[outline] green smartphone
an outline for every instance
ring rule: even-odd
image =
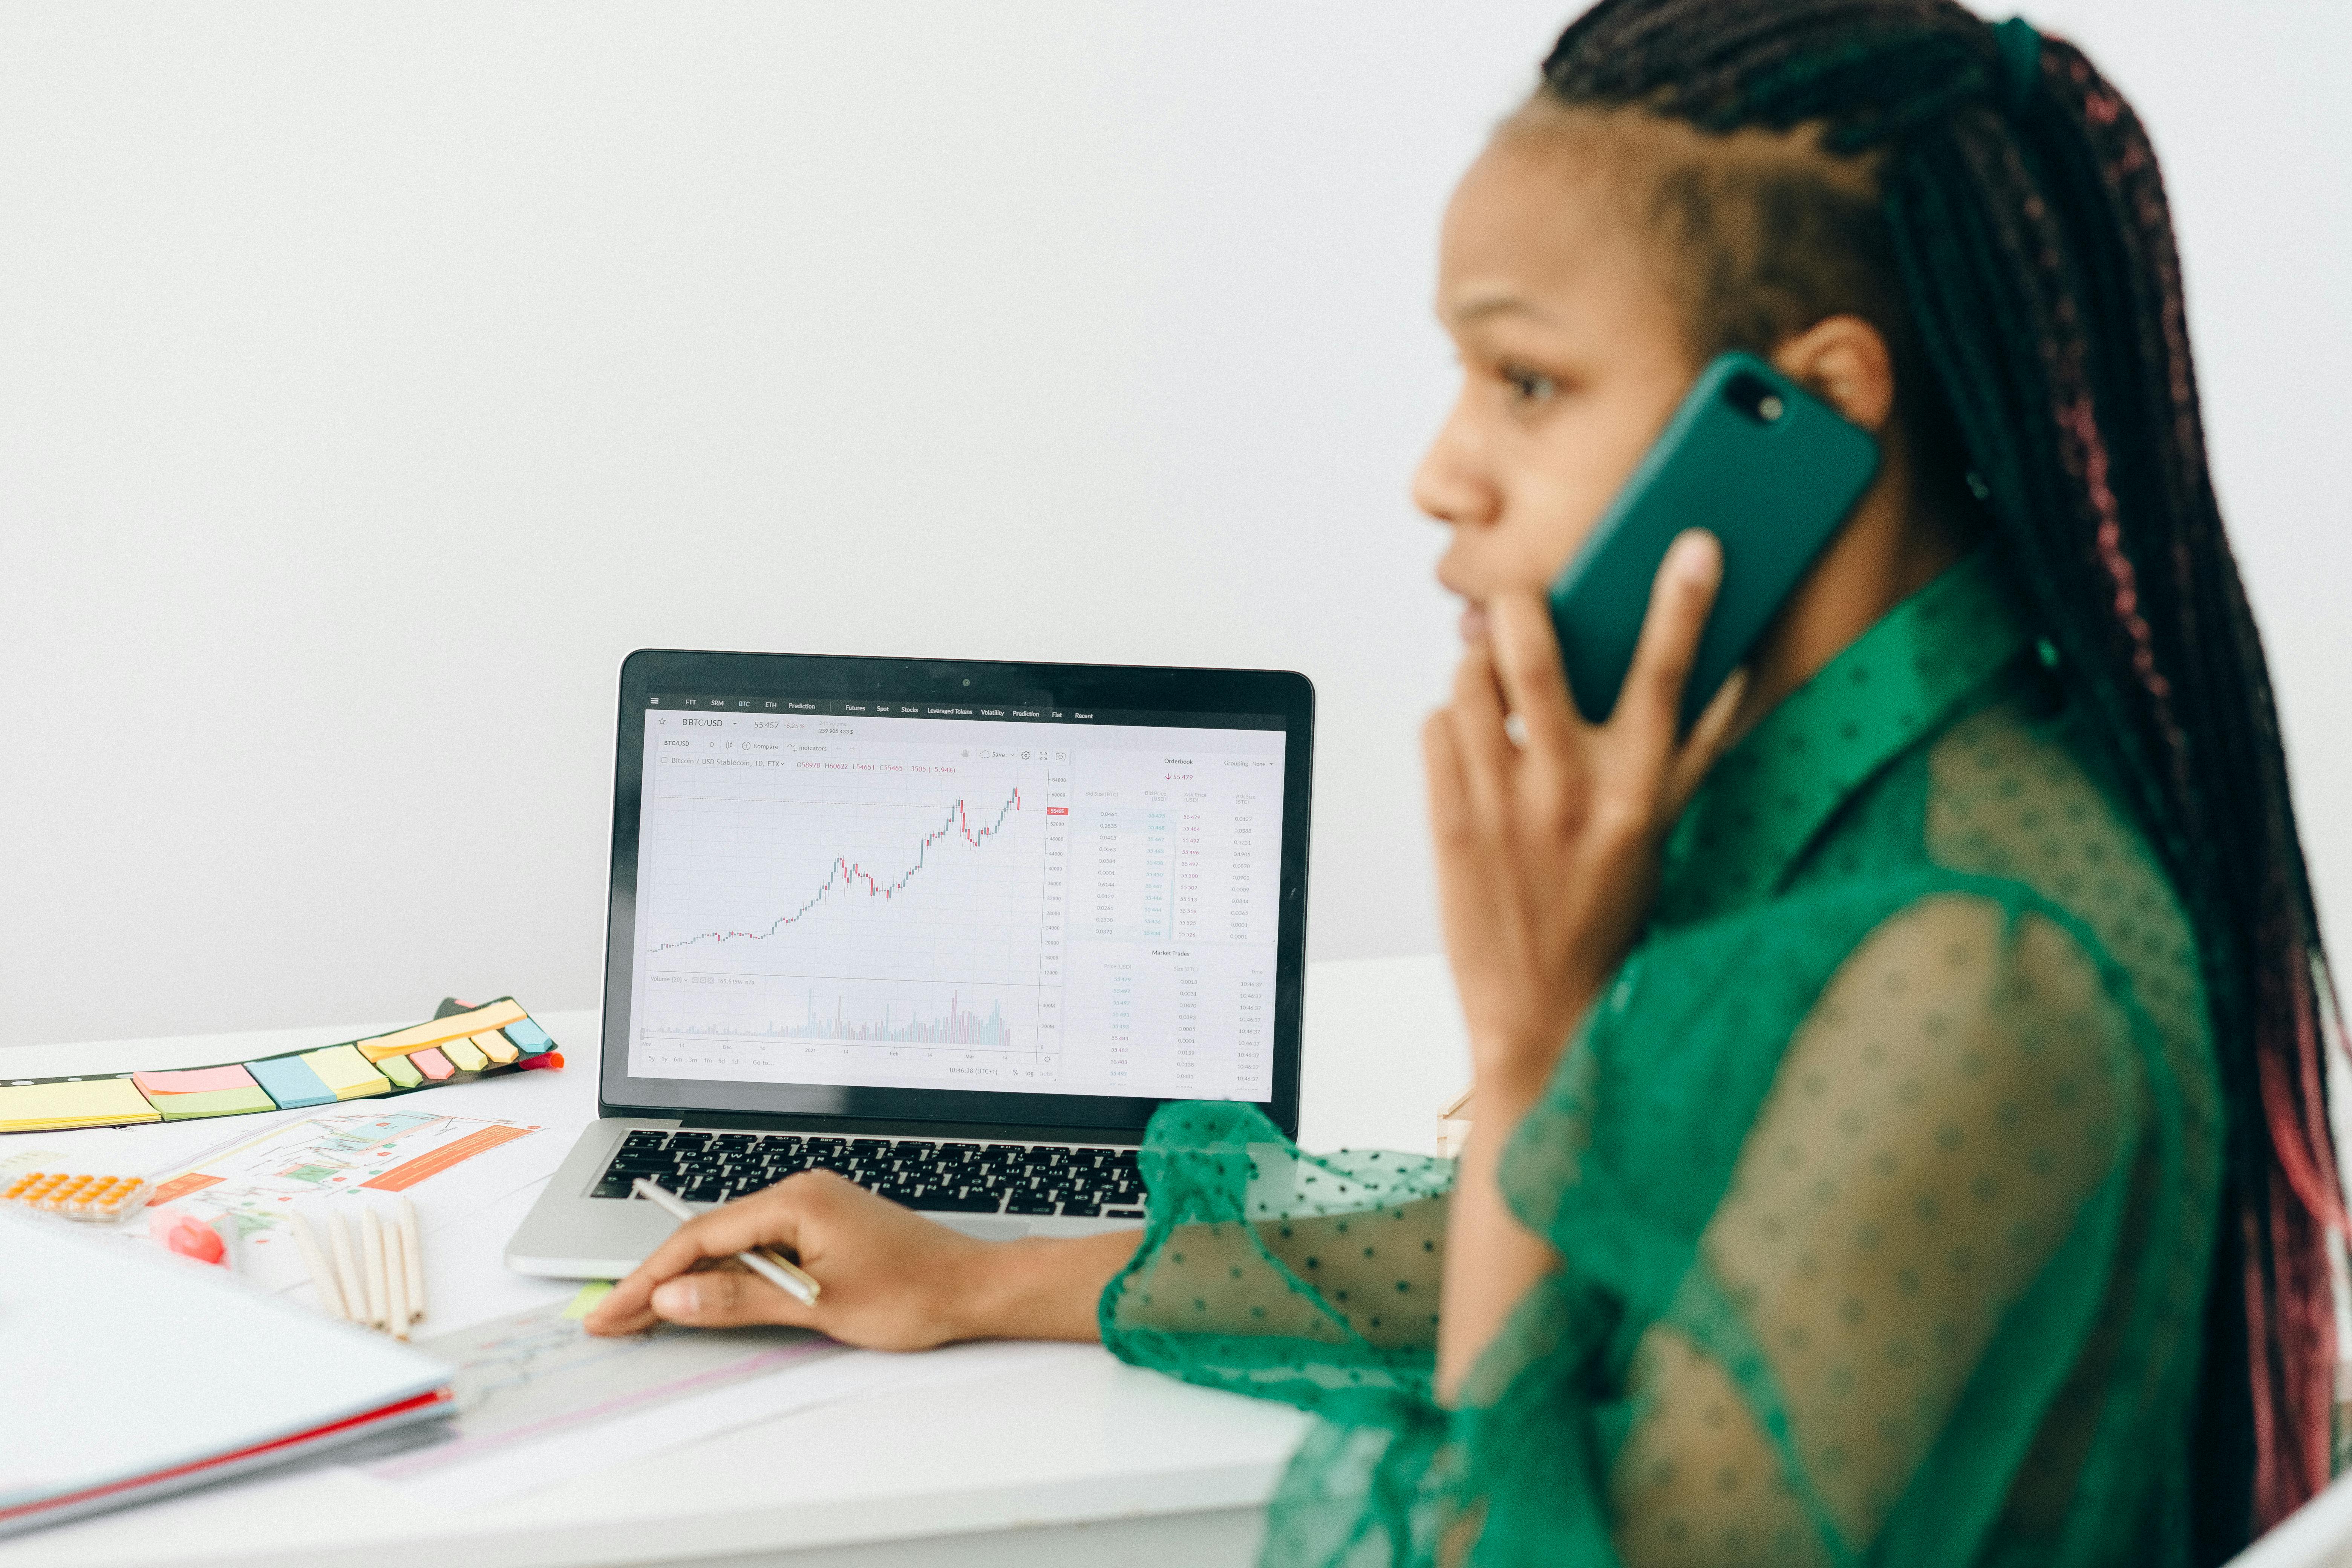
[[[1589,722],[1602,723],[1612,710],[1633,656],[1656,574],[1673,540],[1686,528],[1705,528],[1721,542],[1725,572],[1684,693],[1680,722],[1686,731],[1725,679],[1747,658],[1759,637],[1860,500],[1878,468],[1876,441],[1818,398],[1754,355],[1732,351],[1711,361],[1587,540],[1550,584],[1550,608],[1575,704]]]

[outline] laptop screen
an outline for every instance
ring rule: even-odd
[[[625,1034],[607,1028],[607,1053],[625,1052],[624,1078],[705,1107],[806,1109],[872,1115],[919,1104],[988,1120],[1024,1096],[1008,1121],[1038,1121],[1039,1095],[1133,1103],[1111,1121],[1136,1124],[1165,1100],[1276,1100],[1278,994],[1283,988],[1286,799],[1294,715],[875,694],[852,697],[646,689],[639,700],[635,814]],[[815,1099],[793,1088],[877,1091]]]

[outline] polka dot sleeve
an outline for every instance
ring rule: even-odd
[[[1103,1296],[1101,1320],[1106,1343],[1124,1358],[1213,1386],[1231,1387],[1320,1410],[1380,1399],[1426,1400],[1434,1348],[1449,1162],[1382,1152],[1306,1155],[1249,1107],[1200,1101],[1166,1107],[1154,1119],[1140,1161],[1151,1197],[1146,1239],[1136,1258]]]

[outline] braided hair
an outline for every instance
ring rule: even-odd
[[[1811,266],[1748,268],[1748,288],[1724,288],[1721,258],[1695,329],[1709,351],[1830,314],[1806,279],[1815,274],[1887,331],[1899,375],[1918,367],[1906,424],[1929,416],[1988,518],[1991,543],[2097,719],[2138,820],[2193,915],[2227,1112],[2225,1184],[2197,1440],[2200,1556],[2221,1557],[2318,1491],[2328,1480],[2335,1351],[2327,1229],[2345,1223],[2321,1081],[2321,1041],[2336,1034],[2332,993],[2295,825],[2266,664],[2211,489],[2167,200],[2150,142],[2132,110],[2076,48],[2015,21],[1992,26],[1950,0],[1602,0],[1565,31],[1545,64],[1537,105],[1648,115],[1731,142],[1748,132],[1805,133],[1825,155],[1874,174],[1859,229],[1834,181],[1818,181],[1810,205],[1783,182],[1759,226]],[[1683,200],[1685,240],[1703,203]]]

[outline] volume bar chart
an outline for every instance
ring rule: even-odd
[[[964,1079],[1008,1080],[1034,1076],[1044,1052],[1038,1022],[1050,1008],[1034,986],[973,987],[898,980],[803,979],[778,976],[714,987],[693,985],[654,988],[661,1005],[648,1013],[642,1046],[667,1067],[688,1076],[716,1068],[784,1075],[852,1061],[887,1080],[901,1076],[949,1076]]]
[[[842,999],[836,996],[830,1016],[822,1014],[812,992],[807,1019],[800,1027],[782,1030],[785,1037],[846,1041],[952,1045],[1002,1048],[1013,1044],[1012,1033],[1000,1005],[992,1005],[986,1016],[961,1006],[958,997],[951,996],[945,1014],[930,1017],[910,1017],[903,1023],[893,1023],[887,1004],[881,1020],[863,1023],[848,1016]]]
[[[682,1036],[721,1035],[733,1038],[958,1046],[1001,1049],[1016,1045],[1016,1030],[1005,1013],[1003,1000],[990,1002],[985,1013],[963,1005],[961,996],[951,994],[944,1008],[929,1014],[902,1008],[895,1017],[892,999],[882,1001],[878,1016],[866,1016],[864,1008],[854,1011],[847,996],[838,993],[824,1003],[814,990],[808,992],[806,1014],[801,1022],[689,1026],[670,1031]]]

